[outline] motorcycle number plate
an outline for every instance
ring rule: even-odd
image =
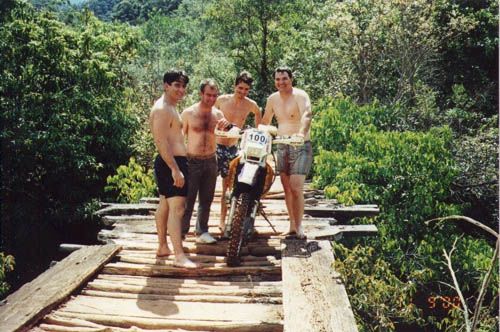
[[[267,145],[268,141],[268,135],[265,134],[265,133],[257,131],[253,131],[248,134],[248,141],[254,143],[256,143],[260,145]]]

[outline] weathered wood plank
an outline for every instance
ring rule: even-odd
[[[280,247],[279,242],[276,244],[274,239],[272,243],[260,242],[262,241],[251,242],[241,250],[242,255],[266,256],[270,255],[274,256],[280,254]],[[197,244],[190,242],[184,242],[183,246],[184,252],[211,255],[224,256],[226,253],[226,249],[227,241],[220,241],[222,242],[215,245]],[[118,239],[114,239],[113,243],[120,245],[125,249],[130,250],[155,250],[157,247],[157,243],[153,242],[143,242]]]
[[[277,296],[255,296],[249,297],[225,295],[208,295],[204,294],[198,295],[187,295],[165,294],[154,294],[134,293],[110,291],[103,291],[84,289],[81,294],[83,295],[96,296],[107,298],[120,298],[152,300],[166,300],[171,301],[194,302],[205,302],[209,303],[213,302],[218,303],[252,303],[275,304],[282,304],[282,298],[281,293]]]
[[[76,251],[54,266],[40,275],[33,281],[21,287],[19,290],[7,297],[6,304],[0,307],[0,331],[22,331],[27,329],[45,314],[68,297],[71,293],[85,282],[98,270],[112,258],[121,248],[115,245],[107,245],[105,246],[89,246]]]
[[[222,321],[181,320],[183,319],[130,317],[123,315],[111,316],[100,314],[85,314],[61,312],[57,312],[58,316],[83,319],[99,324],[115,327],[128,328],[135,326],[136,327],[146,329],[176,329],[184,329],[194,331],[207,330],[215,332],[229,331],[234,332],[253,332],[257,331],[262,332],[279,332],[283,331],[283,326],[278,323],[269,323],[261,321],[257,319],[253,319],[246,321],[234,322],[230,320]]]
[[[159,287],[171,287],[175,285],[175,287],[180,287],[207,288],[218,286],[240,288],[252,288],[268,286],[269,287],[277,287],[281,289],[281,281],[255,281],[248,278],[248,281],[211,280],[207,280],[183,278],[169,278],[163,277],[159,278],[139,276],[106,274],[99,274],[95,280],[110,280],[124,284],[139,285],[155,285]]]
[[[174,295],[222,295],[248,297],[279,296],[282,294],[282,289],[278,287],[265,287],[263,286],[250,288],[246,287],[241,288],[230,286],[226,286],[184,287],[181,285],[160,285],[147,282],[146,284],[141,285],[119,284],[115,281],[103,280],[94,280],[86,286],[86,290],[111,291],[141,294]]]
[[[330,243],[326,241],[314,241],[284,240],[282,255],[283,299],[284,319],[284,331],[292,332],[299,331],[322,331],[353,332],[357,331],[356,324],[345,289],[332,267],[334,259]]]
[[[95,212],[95,214],[99,216],[110,215],[132,214],[136,214],[145,215],[150,214],[150,212],[156,210],[157,205],[155,204],[140,203],[140,204],[119,203],[115,203],[108,206]]]
[[[189,321],[228,321],[237,322],[252,321],[256,317],[263,322],[278,324],[281,322],[282,313],[282,309],[280,305],[247,303],[243,304],[233,303],[213,303],[158,301],[139,299],[139,301],[132,299],[103,298],[99,297],[81,295],[67,302],[57,310],[57,314],[61,312],[83,314],[105,314],[109,316],[125,316],[131,318],[152,318],[184,320],[189,325]]]
[[[133,264],[129,263],[108,263],[101,272],[109,274],[124,274],[140,276],[160,276],[191,277],[221,276],[240,275],[278,275],[282,273],[279,265],[273,266],[245,266],[230,268],[224,266],[216,267],[205,267],[194,269],[188,269],[175,267],[171,266],[161,265]]]
[[[330,226],[307,233],[307,239],[331,239],[339,240],[343,235],[354,236],[358,236],[375,235],[379,232],[376,226],[372,224],[368,225],[340,225]]]
[[[83,330],[75,330],[79,332],[87,331],[86,328],[89,331],[98,332],[106,332],[110,331],[117,332],[133,332],[154,331],[149,329],[146,330],[133,326],[129,328],[122,328],[115,326],[111,328],[104,325],[94,323],[83,319],[60,316],[61,315],[49,314],[44,319],[44,323],[40,326],[46,328],[43,330],[52,331],[55,327],[55,331],[76,331],[74,330],[65,330],[64,327],[73,328],[71,327],[79,328],[83,328]],[[160,329],[162,330],[155,329],[154,332],[185,332],[188,330],[180,329]],[[204,331],[198,330],[202,332]]]
[[[340,221],[344,221],[352,219],[358,217],[372,217],[378,215],[380,211],[378,207],[372,206],[355,205],[353,206],[344,207],[340,206],[336,207],[318,206],[305,206],[304,213],[313,217],[332,217]]]

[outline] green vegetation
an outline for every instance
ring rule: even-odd
[[[3,297],[8,291],[10,287],[8,283],[6,281],[5,283],[6,275],[6,274],[13,271],[14,270],[15,262],[14,257],[10,255],[5,255],[4,253],[0,252],[0,297]]]
[[[129,202],[138,202],[140,198],[147,197],[156,196],[156,185],[153,174],[153,170],[150,169],[146,172],[145,168],[137,163],[133,157],[129,161],[128,165],[122,165],[117,168],[116,174],[107,178],[107,185],[104,189],[107,191],[116,192],[117,201],[126,203]]]
[[[181,0],[92,0],[74,5],[58,0],[33,0],[36,9],[19,0],[8,0],[0,10],[0,43],[2,80],[0,86],[2,133],[2,241],[0,251],[16,256],[16,278],[27,273],[26,266],[46,244],[41,240],[50,232],[62,232],[75,223],[90,227],[96,223],[90,216],[97,207],[96,200],[111,199],[130,203],[155,192],[151,168],[155,151],[147,123],[150,105],[161,93],[161,76],[167,68],[180,67],[189,73],[191,80],[185,105],[197,100],[197,83],[208,76],[217,79],[223,93],[231,92],[234,75],[243,68],[250,71],[257,80],[251,95],[263,108],[267,96],[273,91],[272,70],[283,63],[293,67],[296,84],[310,93],[314,107],[312,133],[316,158],[312,179],[328,196],[346,204],[362,203],[379,204],[382,213],[375,218],[355,222],[377,224],[379,236],[335,243],[336,269],[342,273],[361,331],[458,331],[466,325],[461,307],[435,308],[440,299],[457,297],[443,253],[455,248],[451,260],[469,309],[475,306],[483,277],[490,266],[495,242],[490,236],[463,223],[424,224],[426,220],[460,214],[474,218],[494,229],[498,229],[498,3],[492,0],[474,1],[437,0],[359,1],[309,0],[271,1]],[[498,331],[498,270],[496,266],[479,315],[478,331]],[[1,253],[0,292],[6,293],[5,277],[12,276],[13,257]]]

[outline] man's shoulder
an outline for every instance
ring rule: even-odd
[[[269,101],[275,100],[275,99],[279,98],[279,92],[277,91],[273,93],[266,99]]]
[[[195,103],[195,104],[189,106],[184,109],[183,109],[182,113],[185,114],[190,114],[196,111],[198,104],[199,103]]]
[[[151,108],[150,115],[151,118],[162,117],[168,116],[168,112],[166,112],[166,105],[164,104],[163,97],[160,97],[159,99],[155,101],[155,102]]]
[[[258,105],[257,102],[252,99],[248,97],[245,97],[245,101],[251,105],[253,106],[257,106]]]
[[[309,98],[309,95],[303,90],[299,88],[294,87],[293,90],[293,94],[296,96],[302,97],[306,97]]]
[[[233,97],[233,94],[226,94],[218,96],[217,101],[223,102],[227,102],[229,100]]]

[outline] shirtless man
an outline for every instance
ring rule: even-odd
[[[187,137],[187,150],[189,170],[189,182],[185,213],[182,222],[182,235],[188,234],[191,218],[196,197],[199,193],[197,218],[196,227],[197,243],[213,244],[217,241],[208,233],[208,222],[211,204],[213,200],[217,176],[216,143],[216,138],[214,132],[214,128],[222,129],[230,124],[224,117],[223,113],[214,106],[218,96],[218,88],[216,84],[213,80],[208,79],[203,81],[200,86],[200,102],[197,103],[184,110],[181,115],[183,123],[183,131]]]
[[[304,145],[297,147],[281,144],[277,148],[277,167],[285,193],[285,200],[290,219],[289,231],[284,235],[295,236],[299,238],[306,238],[301,226],[304,209],[304,201],[303,190],[305,178],[310,170],[312,163],[312,149],[310,139],[310,127],[312,118],[311,103],[307,93],[292,86],[292,71],[286,67],[278,67],[274,73],[275,87],[279,90],[268,97],[262,124],[269,124],[275,115],[278,123],[278,135],[300,136],[304,138]]]
[[[247,97],[253,83],[253,79],[248,72],[243,71],[235,79],[234,93],[220,96],[216,101],[215,106],[222,111],[226,119],[237,127],[242,128],[249,113],[254,113],[255,128],[258,126],[261,120],[261,112],[256,102]],[[221,234],[224,232],[227,209],[225,198],[229,180],[227,177],[229,169],[229,163],[237,156],[238,150],[237,146],[238,140],[229,138],[217,137],[217,145],[216,152],[217,156],[218,170],[223,180],[222,184],[221,211],[219,226]]]
[[[188,76],[182,71],[167,71],[164,76],[164,93],[155,103],[150,113],[150,129],[153,135],[155,145],[159,153],[154,162],[154,171],[160,196],[159,204],[155,216],[159,244],[156,254],[158,258],[166,257],[171,254],[166,238],[168,229],[175,256],[174,261],[174,266],[189,268],[194,268],[198,266],[188,259],[183,251],[181,236],[181,219],[184,213],[185,199],[187,192],[187,186],[186,179],[188,170],[185,145],[181,119],[176,109],[177,103],[184,97],[186,86],[189,80]]]

